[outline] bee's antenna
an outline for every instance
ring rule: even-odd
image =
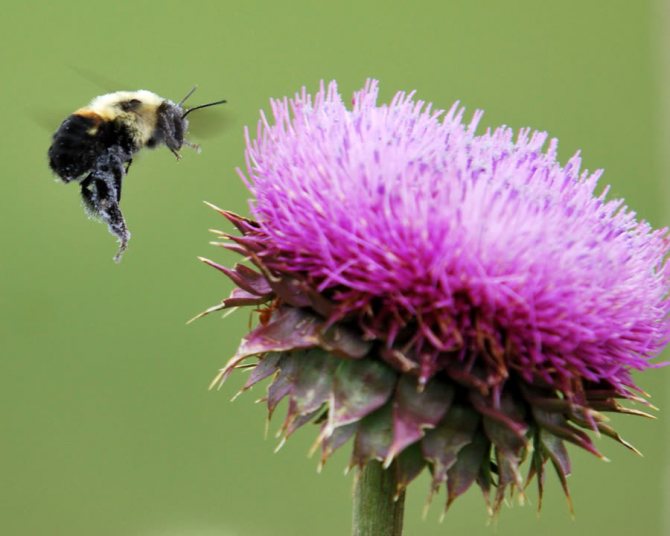
[[[221,104],[228,102],[225,100],[218,100],[220,101],[216,101],[206,104],[200,105],[190,108],[183,113],[181,117],[184,118],[190,113],[193,111],[204,108]]]
[[[179,101],[178,106],[181,107],[184,103],[196,90],[198,86],[196,85]]]

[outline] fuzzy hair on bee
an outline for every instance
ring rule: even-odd
[[[196,149],[200,148],[184,139],[189,126],[187,115],[196,110],[227,102],[222,100],[188,108],[183,105],[195,90],[195,86],[181,101],[175,103],[148,90],[120,91],[96,97],[86,106],[75,111],[63,121],[53,136],[52,143],[48,151],[49,167],[64,183],[79,182],[84,207],[90,215],[107,223],[109,230],[119,239],[119,249],[114,259],[118,262],[127,246],[130,236],[120,206],[122,183],[136,153],[145,147],[152,148],[164,145],[179,159],[181,148],[185,145]]]

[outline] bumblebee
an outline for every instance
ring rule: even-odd
[[[224,103],[225,99],[189,108],[184,108],[184,102],[195,92],[194,87],[181,101],[175,103],[147,90],[129,91],[120,91],[99,96],[92,100],[90,104],[77,110],[64,120],[55,133],[48,154],[50,168],[65,183],[75,181],[80,183],[82,201],[89,215],[104,221],[119,241],[119,248],[114,259],[118,263],[131,237],[119,206],[123,181],[136,153],[145,147],[154,148],[164,143],[179,160],[181,148],[185,145],[198,150],[198,146],[185,141],[188,124],[187,115],[195,110]]]

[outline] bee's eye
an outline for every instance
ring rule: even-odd
[[[137,99],[129,99],[131,100],[120,102],[120,106],[123,111],[132,111],[138,108],[141,103],[141,101]]]

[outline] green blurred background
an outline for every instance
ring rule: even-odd
[[[352,478],[342,475],[347,453],[335,457],[320,475],[306,455],[314,433],[304,430],[275,455],[272,434],[264,440],[264,410],[253,403],[262,389],[229,403],[240,378],[216,393],[206,387],[244,334],[249,316],[242,311],[224,320],[214,316],[187,326],[184,321],[229,293],[231,284],[195,259],[200,254],[230,263],[234,259],[209,245],[208,228],[226,225],[202,200],[244,213],[248,195],[233,168],[243,164],[243,125],[253,125],[270,97],[291,94],[304,85],[313,90],[321,79],[337,79],[345,96],[370,77],[380,78],[384,100],[400,89],[417,89],[419,97],[446,108],[458,98],[470,109],[485,108],[484,125],[534,126],[559,137],[562,161],[581,147],[588,168],[606,167],[605,182],[654,225],[666,224],[659,152],[660,104],[652,35],[658,18],[651,2],[626,0],[371,2],[136,2],[27,2],[4,5],[0,26],[3,126],[0,155],[3,166],[0,196],[3,250],[0,265],[0,476],[0,535],[187,536],[348,535]],[[410,487],[404,534],[586,535],[663,535],[666,409],[656,422],[617,417],[614,424],[646,454],[640,459],[608,440],[597,443],[613,461],[606,464],[573,450],[574,473],[570,480],[577,516],[572,520],[556,479],[550,475],[543,513],[538,519],[534,489],[530,506],[505,508],[496,526],[487,526],[483,501],[475,488],[456,503],[441,525],[438,521],[444,497],[437,498],[425,521],[420,515],[429,484],[425,476]],[[201,139],[201,155],[186,149],[180,163],[164,148],[138,157],[125,184],[123,206],[133,237],[122,264],[112,263],[116,243],[103,226],[85,219],[75,185],[61,185],[48,171],[45,154],[53,131],[65,116],[97,95],[111,90],[145,88],[176,100],[197,82],[193,104],[227,97],[227,107],[211,116],[224,127]],[[638,379],[662,408],[667,371],[653,371]]]

